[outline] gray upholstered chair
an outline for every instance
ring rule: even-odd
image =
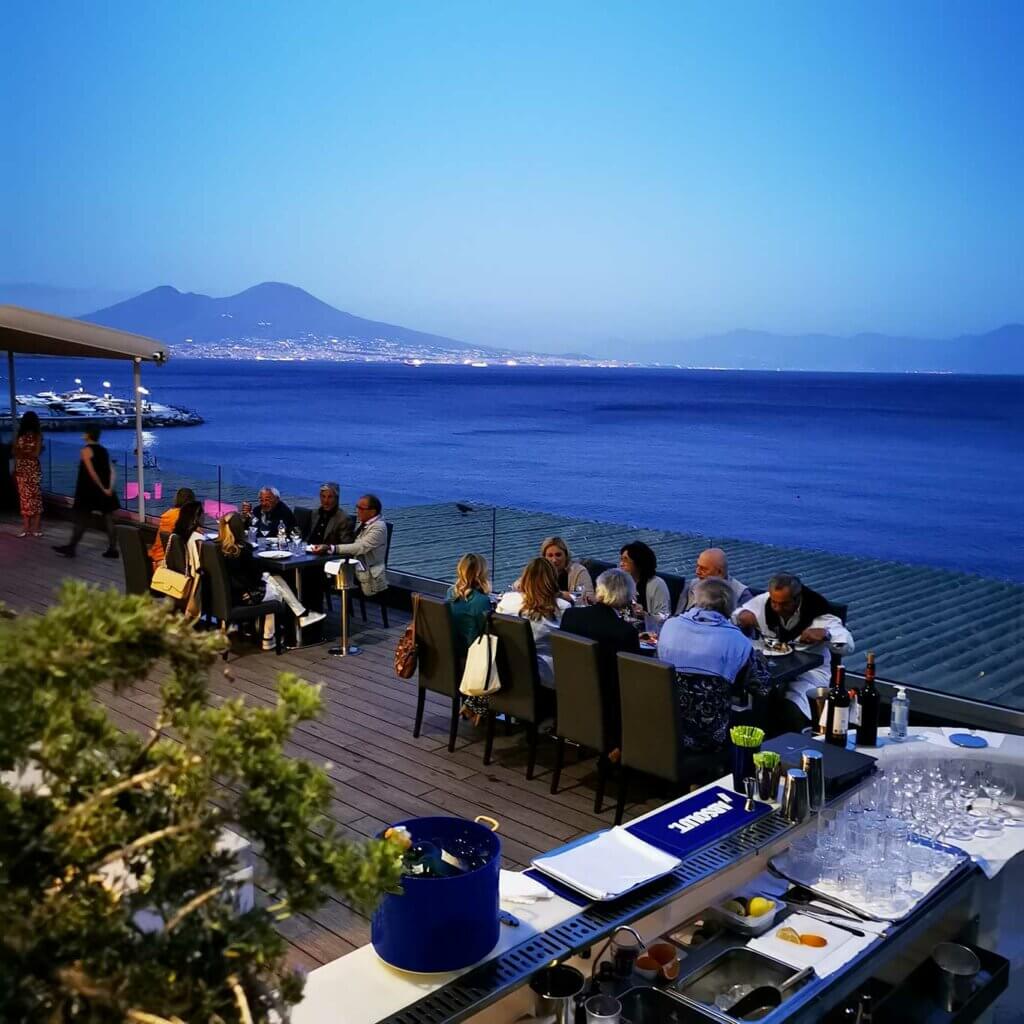
[[[295,506],[292,510],[296,527],[299,531],[303,539],[308,538],[312,527],[313,516],[313,512],[310,508],[302,506]]]
[[[558,711],[555,734],[557,740],[556,757],[551,786],[551,794],[557,793],[564,757],[566,740],[598,752],[598,781],[594,807],[595,813],[601,813],[609,764],[607,756],[614,742],[607,734],[598,659],[599,645],[596,641],[566,633],[556,632],[550,638],[553,659]]]
[[[150,594],[151,564],[145,540],[139,527],[131,524],[117,524],[116,530],[125,580],[125,594]]]
[[[200,546],[200,564],[206,587],[203,592],[203,613],[219,621],[221,631],[226,634],[229,624],[248,622],[257,622],[259,626],[259,637],[263,637],[263,626],[266,615],[275,615],[275,651],[278,656],[283,652],[283,620],[285,609],[283,602],[272,600],[250,605],[232,603],[230,583],[223,555],[215,542],[206,541]],[[226,647],[222,657],[227,660],[229,652]]]
[[[501,689],[490,697],[484,756],[484,764],[491,764],[496,717],[500,713],[526,723],[529,750],[526,778],[532,780],[535,767],[539,724],[554,714],[554,691],[541,685],[539,675],[535,642],[529,622],[524,617],[495,614],[491,618],[491,632],[498,637],[497,660]]]
[[[419,737],[422,725],[427,689],[451,700],[448,751],[454,751],[461,703],[459,688],[462,671],[462,659],[458,651],[450,606],[444,600],[419,594],[417,604],[416,633],[418,657],[418,696],[413,735]]]
[[[383,627],[389,628],[388,610],[385,601],[386,589],[368,598],[359,590],[352,595],[359,599],[362,622],[367,622],[366,605],[368,601],[378,605],[381,615]],[[389,560],[394,524],[386,522],[387,536],[384,563],[386,571]]]
[[[674,665],[639,655],[620,653],[618,659],[622,724],[620,780],[615,822],[620,825],[624,812],[629,780],[633,771],[648,774],[678,785],[709,780],[722,773],[723,754],[719,752],[704,754],[683,754],[681,744],[680,711]]]

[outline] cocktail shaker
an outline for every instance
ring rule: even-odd
[[[823,758],[822,752],[810,749],[802,751],[801,762],[801,768],[807,776],[808,783],[809,805],[811,811],[819,811],[825,803],[825,788]]]
[[[785,778],[781,808],[781,812],[784,818],[793,823],[800,823],[806,820],[810,815],[808,780],[807,774],[802,769],[792,768],[787,771]]]

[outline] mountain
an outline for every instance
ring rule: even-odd
[[[334,308],[300,288],[282,283],[266,282],[224,299],[195,293],[183,293],[167,284],[82,317],[87,321],[148,336],[176,345],[190,340],[194,343],[217,342],[228,339],[258,339],[270,341],[308,334],[365,340],[383,339],[407,346],[450,351],[477,349],[467,343],[390,324],[368,320]]]
[[[989,332],[939,340],[866,333],[845,337],[825,334],[786,335],[750,330],[742,330],[644,347],[642,355],[637,349],[634,358],[669,364],[735,369],[787,370],[862,372],[943,372],[973,374],[1024,374],[1024,324],[1008,324]]]

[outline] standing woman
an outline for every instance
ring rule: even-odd
[[[451,610],[459,656],[464,659],[470,646],[485,631],[488,614],[491,610],[490,594],[491,590],[486,559],[481,554],[469,553],[461,558],[457,566],[457,576],[455,584],[449,589],[446,600]],[[464,697],[461,712],[462,716],[471,720],[477,726],[482,716],[490,706],[486,697]]]
[[[41,517],[42,511],[40,455],[43,445],[39,418],[35,412],[29,411],[22,416],[13,448],[15,464],[15,477],[24,528],[18,537],[36,536],[41,538]]]
[[[54,547],[55,551],[66,557],[75,557],[77,546],[89,525],[94,512],[102,514],[108,538],[108,547],[103,556],[109,558],[118,558],[113,513],[120,508],[120,502],[115,492],[116,473],[107,449],[98,442],[102,431],[97,427],[89,427],[84,433],[85,445],[81,451],[73,505],[74,527],[68,544]]]
[[[620,568],[631,575],[637,587],[637,598],[644,611],[653,616],[668,617],[671,613],[671,602],[668,587],[664,580],[656,574],[657,562],[655,553],[648,545],[640,541],[634,541],[622,547],[620,551]]]

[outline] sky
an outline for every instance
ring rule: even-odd
[[[553,350],[621,351],[734,328],[848,334],[867,331],[943,338],[1024,320],[1024,61],[1024,4],[1016,2],[589,2],[201,3],[8,2],[0,14],[6,57],[0,65],[0,280],[130,294],[162,284],[223,296],[265,280],[287,281],[353,313],[472,341]]]

